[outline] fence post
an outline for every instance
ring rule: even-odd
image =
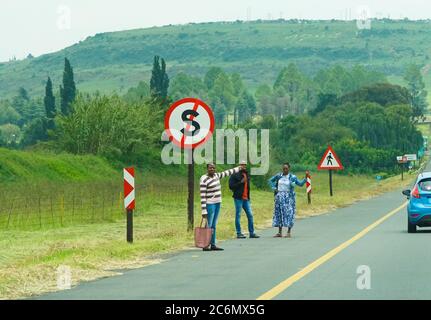
[[[64,195],[63,193],[60,197],[60,225],[63,226],[63,222],[64,210]]]
[[[76,194],[72,193],[72,222],[74,222],[75,208],[74,201],[75,203],[75,195]]]
[[[104,222],[105,216],[104,218],[105,214],[104,216],[105,211],[104,213],[105,207],[105,194],[103,190],[102,195],[102,219]]]
[[[94,200],[92,201],[91,202],[91,223],[94,223],[94,209],[95,211],[94,198],[95,200],[94,193],[91,198],[92,199]]]
[[[42,223],[41,208],[41,196],[39,193],[38,201],[38,205],[39,221],[39,225],[41,229],[42,227]]]
[[[7,230],[9,228],[10,220],[12,213],[14,202],[12,199],[11,209],[10,207],[7,223],[7,228],[6,226]]]
[[[113,212],[115,205],[115,199],[114,199],[115,197],[113,193],[111,191],[111,199],[110,204],[111,202],[110,211],[110,219],[113,219]]]
[[[25,199],[24,210],[21,210],[21,214],[20,227],[25,228],[27,224],[27,221],[30,220],[30,215],[26,213],[29,213],[28,206],[29,208],[28,201],[29,201],[27,197]],[[31,226],[31,221],[30,224]]]
[[[52,193],[50,196],[50,207],[51,213],[52,223],[54,227],[55,223],[53,211],[53,204]]]

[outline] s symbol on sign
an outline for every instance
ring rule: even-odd
[[[187,130],[187,132],[184,128],[180,131],[186,136],[193,136],[199,132],[200,128],[200,126],[198,122],[191,120],[194,118],[188,118],[188,116],[192,116],[195,117],[199,115],[199,114],[197,111],[193,110],[187,110],[183,112],[181,117],[183,121],[194,127],[193,131]]]

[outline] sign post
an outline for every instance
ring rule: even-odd
[[[135,182],[134,180],[135,172],[133,167],[123,169],[124,179],[124,202],[125,208],[127,212],[127,219],[126,238],[128,243],[133,243],[133,211],[135,208]]]
[[[397,161],[400,165],[401,169],[401,179],[403,182],[403,175],[405,164],[407,163],[408,159],[406,155],[402,156],[397,156]]]
[[[333,194],[332,179],[332,169],[330,169],[328,170],[329,174],[329,185],[330,195],[332,198]]]
[[[329,172],[329,187],[330,195],[332,198],[333,194],[333,190],[332,171],[335,170],[343,170],[344,168],[340,160],[334,151],[331,146],[328,145],[328,147],[321,159],[318,166],[318,170],[328,170]]]
[[[173,103],[168,110],[165,116],[165,129],[167,134],[172,142],[182,149],[187,151],[188,159],[188,198],[187,203],[188,231],[192,231],[194,226],[194,149],[208,140],[213,133],[215,126],[215,122],[214,115],[210,107],[201,100],[194,98],[184,98]]]
[[[188,164],[188,206],[187,204],[188,210],[188,225],[187,230],[189,231],[193,230],[194,224],[194,161],[193,150],[195,149],[190,149],[189,152],[189,158],[191,163]]]

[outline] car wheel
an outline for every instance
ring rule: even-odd
[[[417,227],[416,225],[411,223],[409,220],[410,219],[406,219],[408,220],[408,233],[416,233]]]

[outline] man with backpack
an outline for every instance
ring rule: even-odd
[[[259,238],[259,236],[255,234],[254,227],[253,216],[251,208],[250,199],[250,176],[247,170],[247,165],[246,161],[240,161],[240,171],[232,175],[229,180],[229,188],[232,189],[235,207],[235,226],[238,239],[243,239],[247,237],[242,233],[241,229],[240,220],[241,211],[244,210],[246,214],[248,221],[249,238]]]

